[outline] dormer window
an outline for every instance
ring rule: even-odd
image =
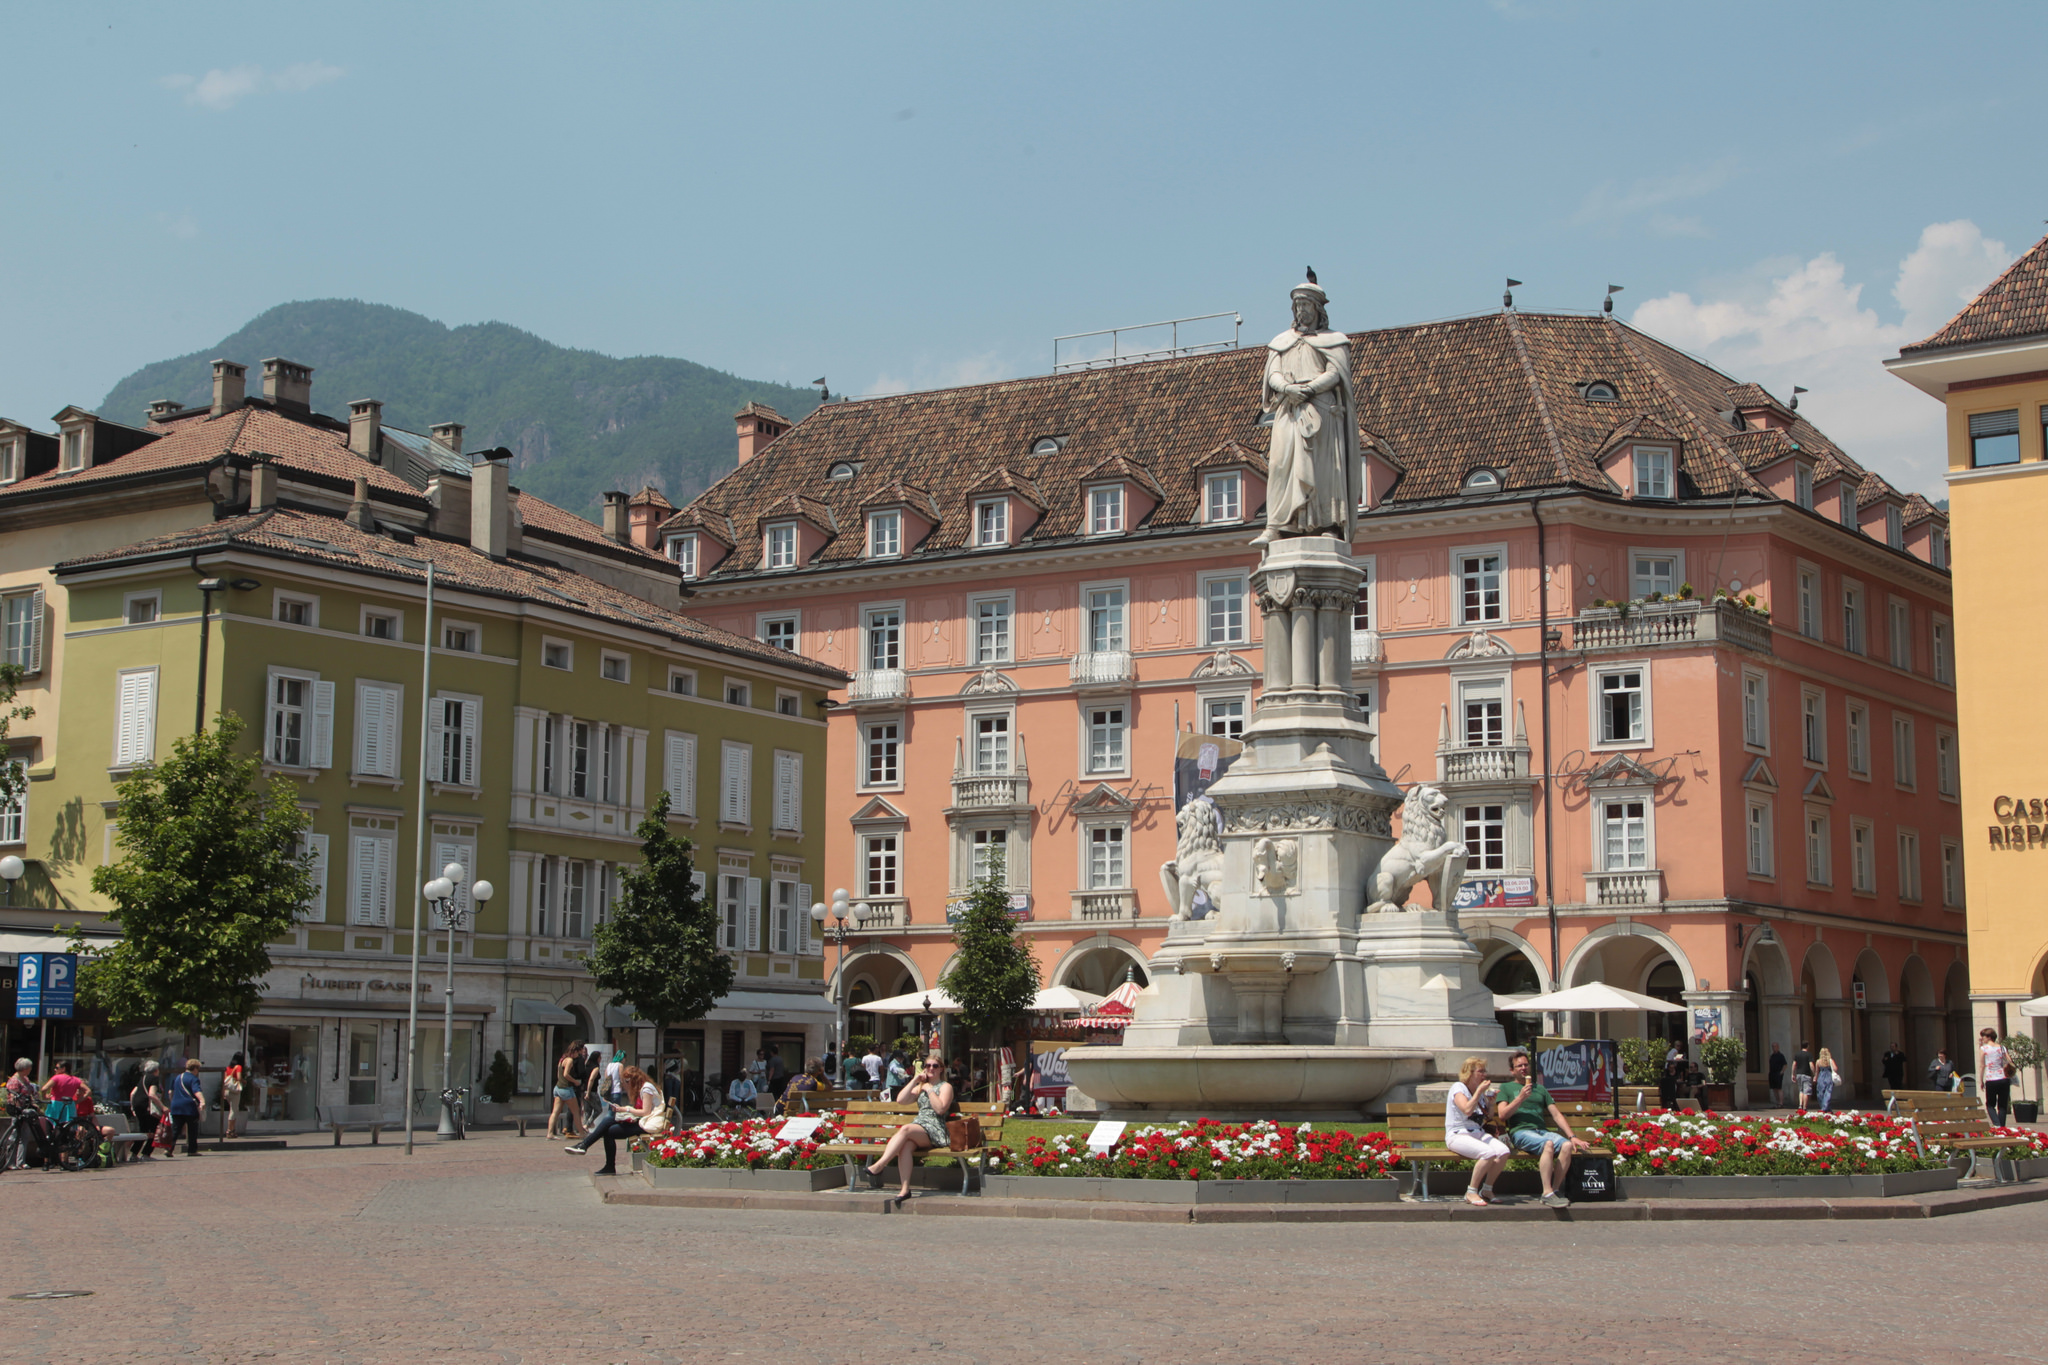
[[[22,456],[23,442],[19,440],[0,440],[0,484],[13,483],[22,477]]]
[[[1946,530],[1936,529],[1930,538],[1930,555],[1932,566],[1943,570],[1949,568],[1949,537]]]
[[[1472,471],[1466,477],[1463,484],[1463,492],[1470,494],[1477,494],[1497,492],[1502,488],[1503,482],[1499,472],[1491,469],[1483,468]]]
[[[1614,403],[1619,401],[1617,390],[1613,385],[1605,381],[1591,381],[1584,386],[1583,396],[1587,402]]]
[[[1125,528],[1125,489],[1120,483],[1094,487],[1089,490],[1089,535],[1104,535],[1121,534]]]
[[[679,566],[681,577],[694,580],[698,572],[698,536],[694,533],[669,536],[666,543],[668,556]]]
[[[1044,436],[1035,440],[1030,448],[1030,454],[1037,456],[1056,454],[1063,450],[1068,438],[1061,436]]]
[[[900,511],[894,509],[870,513],[868,520],[868,552],[870,558],[891,558],[900,556],[902,552],[902,520]]]
[[[1795,468],[1794,483],[1794,499],[1797,506],[1811,511],[1815,504],[1815,496],[1813,471],[1808,465],[1801,463]]]
[[[776,523],[766,528],[766,567],[770,569],[786,569],[797,567],[797,525],[793,522]]]
[[[1900,507],[1888,505],[1885,511],[1886,544],[1895,549],[1904,549],[1904,542],[1902,513]]]
[[[1243,480],[1239,471],[1227,471],[1208,475],[1205,481],[1205,519],[1210,523],[1226,523],[1240,521],[1243,516]]]
[[[1637,446],[1634,452],[1634,497],[1666,499],[1673,497],[1672,452],[1669,447]]]
[[[975,544],[981,547],[1003,546],[1008,544],[1008,499],[990,499],[977,502],[975,512]]]
[[[60,452],[60,471],[71,472],[85,468],[86,434],[82,427],[74,427],[62,432]]]
[[[857,467],[851,463],[844,461],[832,463],[828,471],[828,479],[834,481],[848,481],[854,478],[857,472]]]

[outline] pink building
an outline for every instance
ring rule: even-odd
[[[1575,1020],[1610,1036],[1688,1032],[1707,1024],[1750,1039],[1754,1089],[1771,1043],[1828,1045],[1864,1095],[1890,1043],[1916,1074],[1968,1024],[1945,517],[1917,496],[1905,497],[1776,400],[1609,318],[1512,312],[1354,335],[1365,511],[1355,552],[1369,579],[1354,622],[1354,676],[1391,777],[1444,788],[1472,855],[1465,918],[1498,996],[1600,980],[1690,1006],[1685,1014]],[[823,407],[792,428],[758,407],[741,414],[741,465],[655,532],[683,566],[696,615],[850,671],[856,680],[830,720],[828,867],[873,912],[844,968],[849,1004],[930,987],[952,953],[945,908],[998,853],[1048,980],[1102,992],[1143,968],[1168,913],[1158,867],[1173,856],[1173,756],[1181,733],[1235,734],[1257,703],[1259,619],[1246,591],[1264,490],[1266,433],[1255,400],[1263,350],[1243,350]]]

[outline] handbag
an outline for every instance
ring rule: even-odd
[[[664,1136],[670,1131],[670,1122],[666,1111],[657,1111],[637,1120],[642,1133],[651,1136]]]
[[[948,1120],[946,1124],[949,1142],[949,1150],[957,1152],[979,1149],[983,1144],[983,1136],[979,1117],[968,1115]]]

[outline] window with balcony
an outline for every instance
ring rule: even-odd
[[[866,727],[864,785],[872,787],[895,786],[900,782],[900,727],[897,721],[870,724]]]
[[[798,619],[794,614],[761,619],[761,640],[770,646],[793,652],[798,648]]]
[[[973,772],[983,775],[1008,773],[1011,769],[1011,718],[1007,715],[982,715],[973,718]]]
[[[1461,682],[1459,699],[1462,741],[1466,748],[1501,747],[1506,741],[1504,724],[1505,710],[1505,683],[1496,679]]]
[[[1241,574],[1208,578],[1205,583],[1206,597],[1205,643],[1214,646],[1244,643],[1246,636],[1246,580]]]
[[[1829,818],[1824,812],[1808,810],[1805,820],[1807,879],[1811,885],[1831,885],[1831,854],[1829,836]]]
[[[975,512],[975,544],[982,547],[997,547],[1009,544],[1008,505],[1007,499],[993,499],[977,502]]]
[[[1600,743],[1605,744],[1647,743],[1648,731],[1645,674],[1641,668],[1596,672]]]
[[[1459,813],[1459,828],[1468,853],[1468,871],[1501,871],[1506,869],[1504,804],[1479,804],[1461,807]]]
[[[999,869],[1007,866],[1007,829],[978,829],[971,833],[971,877],[977,883],[986,880]]]
[[[1461,620],[1468,625],[1503,621],[1502,574],[1502,557],[1497,554],[1460,555]]]
[[[1088,647],[1091,653],[1119,652],[1125,650],[1125,594],[1122,588],[1092,589],[1087,594]]]
[[[1805,689],[1802,693],[1801,710],[1802,740],[1802,757],[1809,765],[1824,766],[1826,761],[1825,694]]]
[[[977,665],[986,666],[1012,662],[1012,601],[1005,597],[979,600],[974,603],[974,659]]]
[[[871,611],[867,614],[866,631],[866,667],[871,670],[893,670],[901,667],[901,611],[891,608]]]
[[[1205,698],[1203,705],[1203,725],[1205,732],[1213,736],[1241,738],[1244,730],[1246,701],[1243,697]]]
[[[1752,797],[1747,801],[1745,814],[1747,871],[1752,875],[1766,878],[1774,874],[1774,849],[1772,835],[1771,806],[1768,799]]]
[[[1088,889],[1120,889],[1129,886],[1126,852],[1126,829],[1120,825],[1098,825],[1088,829]]]
[[[1862,703],[1852,701],[1845,706],[1845,734],[1846,764],[1850,774],[1868,778],[1870,771],[1868,707]]]
[[[1972,414],[1968,420],[1972,467],[1982,468],[2017,464],[2020,459],[2019,436],[2019,413],[2016,408],[1999,412]]]
[[[1742,680],[1742,709],[1744,742],[1747,747],[1767,753],[1769,734],[1768,681],[1764,674],[1745,671]]]
[[[1117,773],[1124,771],[1126,764],[1126,729],[1124,707],[1094,707],[1088,710],[1087,771],[1091,774]]]
[[[1089,535],[1121,534],[1125,528],[1125,490],[1122,484],[1096,486],[1089,490]]]
[[[797,567],[798,559],[798,528],[793,521],[771,525],[766,530],[765,564],[768,569],[785,569]]]
[[[1888,638],[1887,642],[1891,666],[1899,669],[1911,670],[1913,661],[1910,605],[1904,601],[1892,600],[1889,605]]]
[[[1959,776],[1957,756],[1957,737],[1953,732],[1937,729],[1936,742],[1937,770],[1937,791],[1940,796],[1951,799],[1959,798]]]
[[[1601,811],[1602,843],[1602,869],[1609,871],[1644,870],[1649,868],[1648,801],[1638,798],[1602,802]]]
[[[1675,597],[1679,581],[1678,560],[1676,556],[1636,554],[1632,556],[1632,592],[1635,597],[1646,598],[1654,593],[1666,597]]]
[[[1634,489],[1636,497],[1666,499],[1673,497],[1673,453],[1670,448],[1638,446],[1634,450]]]
[[[1917,757],[1913,718],[1894,714],[1893,723],[1895,785],[1901,789],[1912,790],[1917,788]]]
[[[1843,647],[1852,653],[1861,654],[1865,652],[1864,606],[1863,589],[1858,585],[1845,582],[1842,592],[1842,613]]]
[[[1914,831],[1900,830],[1897,835],[1897,847],[1899,886],[1900,901],[1919,902],[1923,897],[1919,836]]]
[[[868,555],[872,558],[890,558],[900,556],[902,548],[901,533],[901,513],[895,510],[872,512],[868,519]]]
[[[1797,578],[1797,616],[1799,633],[1814,640],[1820,638],[1820,626],[1819,601],[1820,585],[1819,574],[1814,570],[1800,569]]]
[[[1205,519],[1210,523],[1226,523],[1239,521],[1243,518],[1242,477],[1236,470],[1208,475],[1205,481]]]
[[[1852,891],[1863,894],[1875,894],[1876,888],[1874,841],[1874,827],[1871,821],[1859,818],[1851,821],[1851,867]]]
[[[865,894],[870,897],[894,898],[899,895],[900,879],[898,835],[875,835],[864,839],[864,872]]]

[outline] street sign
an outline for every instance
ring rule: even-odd
[[[74,1016],[77,956],[69,953],[24,953],[20,955],[16,999],[16,1015],[17,1019],[44,1018],[68,1019]]]

